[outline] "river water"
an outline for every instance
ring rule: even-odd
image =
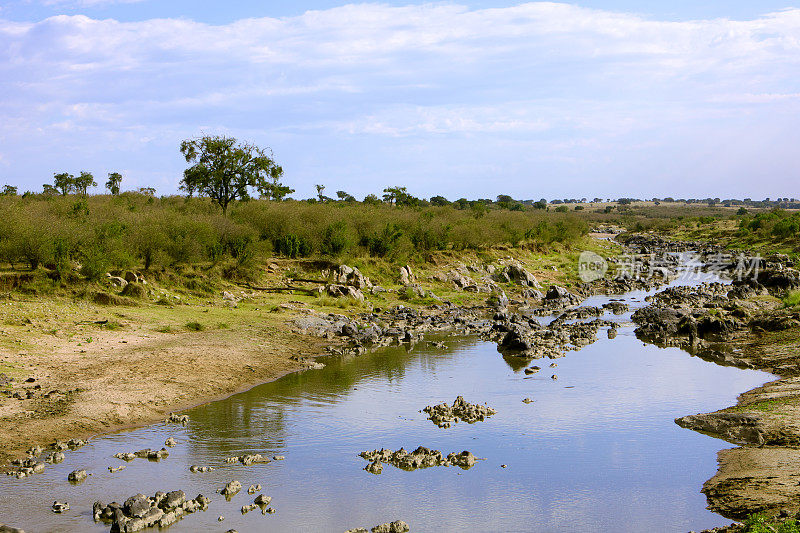
[[[191,514],[168,529],[173,532],[217,531],[336,532],[401,519],[410,524],[413,532],[687,531],[730,523],[706,509],[701,484],[716,472],[716,453],[729,444],[676,426],[673,418],[730,406],[738,394],[772,379],[768,373],[715,365],[676,349],[645,345],[635,338],[628,314],[603,317],[623,322],[616,338],[608,340],[603,329],[597,342],[564,358],[537,362],[543,371],[528,377],[516,360],[502,357],[494,344],[463,336],[440,337],[448,346],[447,350],[420,343],[410,350],[398,346],[350,359],[325,358],[326,368],[294,374],[234,396],[192,409],[188,427],[160,424],[92,439],[85,448],[67,453],[66,461],[30,478],[0,477],[0,521],[31,531],[109,531],[109,526],[92,522],[91,510],[94,500],[122,502],[132,494],[181,489],[191,498],[201,492],[213,499],[208,511]],[[484,459],[469,470],[439,467],[407,472],[385,464],[381,475],[367,473],[358,452],[380,448],[412,450],[420,445],[447,453],[467,450]],[[418,411],[427,405],[453,401],[458,394],[473,403],[486,403],[499,412],[485,421],[439,429]],[[277,513],[264,515],[258,510],[242,516],[240,507],[253,501],[244,489],[229,502],[214,492],[235,478],[245,486],[260,483]],[[138,458],[113,475],[106,467],[123,464],[113,453],[160,447],[170,435],[180,443],[159,463]],[[246,466],[224,464],[224,457],[246,453],[283,454],[286,460]],[[80,485],[69,485],[67,473],[85,467],[92,475]],[[61,516],[49,511],[53,500],[67,501],[72,509]],[[191,464],[217,466],[211,473],[189,473]],[[645,293],[635,292],[624,297],[634,306],[642,304]],[[584,303],[598,306],[609,299],[595,296]]]

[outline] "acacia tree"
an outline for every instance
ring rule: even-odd
[[[250,198],[250,189],[257,189],[263,196],[275,194],[274,188],[283,173],[282,169],[272,158],[272,152],[251,144],[237,143],[236,138],[221,136],[203,136],[198,138],[185,140],[181,143],[180,150],[187,162],[194,164],[184,171],[181,188],[187,192],[209,197],[222,208],[223,214],[226,214],[229,203],[237,199],[245,200]]]
[[[108,189],[114,197],[119,194],[120,190],[120,185],[123,177],[120,173],[116,172],[108,173],[108,180],[105,184],[106,189]]]
[[[75,189],[75,176],[65,172],[61,173],[54,174],[54,183],[53,187],[59,191],[64,197]]]
[[[73,180],[74,184],[74,188],[76,192],[84,196],[85,196],[89,187],[98,186],[92,174],[83,170],[78,177]]]

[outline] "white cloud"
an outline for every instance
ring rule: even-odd
[[[463,143],[462,148],[491,158],[501,152],[506,159],[490,161],[492,168],[505,168],[516,154],[533,165],[548,160],[547,172],[572,178],[591,169],[598,173],[634,172],[647,155],[685,149],[684,140],[712,132],[753,131],[753,124],[782,131],[781,106],[795,106],[800,55],[800,9],[790,9],[746,21],[718,20],[670,22],[558,3],[538,2],[504,8],[475,10],[452,4],[394,7],[377,4],[349,5],[293,17],[246,19],[221,26],[181,19],[159,19],[128,23],[77,16],[56,16],[34,23],[0,22],[0,140],[23,148],[7,151],[9,164],[25,175],[61,158],[119,158],[121,138],[138,147],[143,136],[155,138],[140,149],[153,156],[129,163],[143,173],[155,172],[154,164],[180,166],[173,153],[180,137],[197,133],[201,125],[280,146],[298,176],[311,176],[322,157],[331,157],[329,165],[353,169],[355,181],[379,172],[373,153],[392,154],[392,143],[405,138],[417,151],[403,156],[413,173],[446,172],[447,164],[430,155],[415,161],[416,154],[439,148],[444,157],[454,156],[453,137]],[[25,161],[26,145],[42,147],[51,157]],[[109,0],[78,0],[85,5]],[[764,104],[776,109],[763,116]],[[340,149],[350,138],[350,150]]]

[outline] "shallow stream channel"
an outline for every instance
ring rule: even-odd
[[[716,455],[727,443],[677,426],[674,417],[711,411],[733,404],[737,395],[772,379],[768,373],[716,365],[677,349],[646,345],[635,338],[629,313],[602,317],[622,324],[613,340],[602,329],[597,342],[562,358],[534,361],[542,371],[526,376],[523,362],[501,356],[495,344],[464,336],[427,337],[412,347],[385,348],[370,354],[349,358],[325,357],[325,369],[303,371],[188,411],[189,425],[159,424],[91,439],[82,449],[66,452],[66,460],[26,479],[0,476],[0,522],[24,528],[28,532],[109,531],[109,525],[92,521],[92,502],[122,502],[136,493],[183,490],[190,499],[201,493],[212,499],[207,511],[194,512],[168,528],[173,532],[220,531],[337,532],[399,520],[409,523],[412,532],[589,532],[600,531],[685,532],[731,523],[708,510],[700,486],[716,472]],[[455,466],[403,471],[385,463],[380,475],[367,472],[359,452],[381,448],[414,450],[418,445],[448,453],[468,450],[481,459],[468,471]],[[460,394],[468,402],[486,404],[498,413],[476,424],[458,423],[447,429],[438,428],[421,411],[425,406],[454,401]],[[138,458],[127,463],[113,457],[114,453],[161,448],[169,436],[178,441],[166,458],[156,462]],[[259,508],[242,515],[240,508],[254,501],[246,488],[259,483],[275,512],[263,514]],[[226,464],[225,457],[256,453],[286,457],[266,464]],[[229,501],[215,492],[233,479],[245,487]],[[644,304],[645,291],[618,296],[634,310]],[[90,477],[76,486],[67,481],[68,472],[85,467]],[[50,511],[54,500],[69,502],[70,510],[60,515]],[[582,305],[600,305],[616,297],[591,297]],[[213,466],[213,472],[190,472],[190,465]],[[126,465],[125,469],[113,474],[107,468]],[[435,346],[428,341],[443,341],[447,347]]]

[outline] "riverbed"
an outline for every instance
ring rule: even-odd
[[[294,374],[234,396],[187,411],[189,425],[159,424],[92,439],[86,447],[66,453],[66,461],[28,479],[0,478],[0,521],[29,531],[108,531],[110,526],[92,521],[92,502],[123,501],[133,494],[182,489],[189,498],[201,493],[212,498],[208,511],[193,513],[171,527],[169,531],[259,531],[336,532],[402,519],[418,532],[641,531],[687,531],[731,523],[706,509],[701,484],[716,472],[716,451],[729,447],[725,442],[677,427],[673,418],[729,406],[739,394],[773,378],[768,373],[718,366],[674,348],[661,348],[636,340],[628,314],[604,316],[622,324],[615,339],[607,339],[603,329],[597,342],[562,358],[538,360],[541,371],[528,377],[518,359],[501,357],[495,344],[464,336],[429,337],[413,346],[390,347],[359,357],[321,359],[327,367]],[[358,452],[380,448],[412,450],[421,445],[447,453],[468,450],[483,459],[468,471],[455,467],[437,467],[408,472],[386,465],[379,476],[366,472]],[[486,403],[498,412],[483,422],[438,429],[420,410],[427,405],[453,401],[459,394],[472,403]],[[162,446],[170,435],[179,441],[159,463],[136,458],[122,471],[111,474],[107,467],[126,464],[112,454]],[[239,508],[254,501],[245,491],[252,484],[261,484],[276,513],[263,515],[258,509],[242,516]],[[285,460],[253,465],[225,464],[224,458],[248,453],[285,456]],[[227,501],[215,491],[236,478],[246,489]],[[78,486],[67,483],[67,473],[83,467],[92,475]],[[67,501],[72,510],[57,516],[49,510],[54,500]],[[189,465],[215,466],[212,472],[190,473]],[[646,293],[630,293],[625,301],[637,305]],[[596,306],[609,298],[597,296],[584,303]],[[447,349],[428,344],[428,340],[443,340]]]

